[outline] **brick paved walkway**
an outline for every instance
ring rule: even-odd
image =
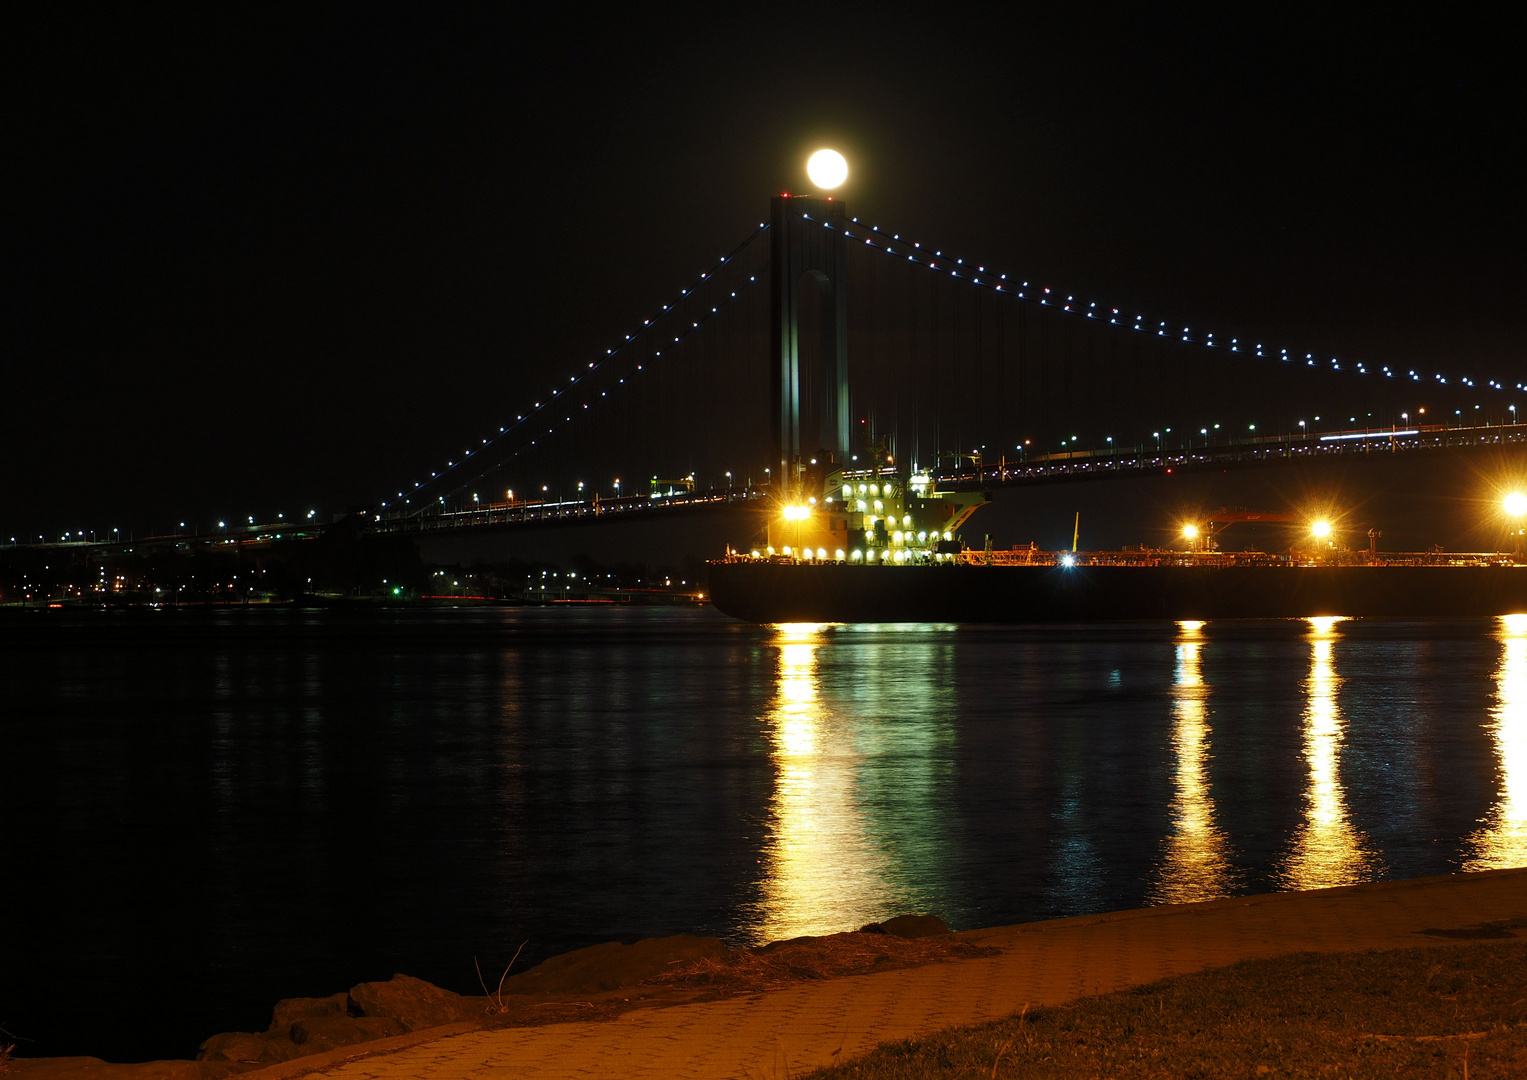
[[[1460,929],[1500,920],[1527,920],[1527,869],[1367,885],[1303,893],[1256,896],[966,932],[967,940],[1002,949],[1002,955],[807,984],[723,1001],[636,1010],[612,1020],[491,1031],[441,1032],[442,1037],[355,1058],[358,1047],[243,1075],[249,1080],[278,1080],[305,1075],[362,1080],[489,1077],[534,1080],[581,1077],[779,1080],[866,1052],[879,1043],[1006,1016],[1025,1006],[1049,1005],[1239,961],[1302,951],[1342,951],[1447,943],[1460,938],[1421,934],[1424,929]]]

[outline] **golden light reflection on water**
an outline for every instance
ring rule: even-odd
[[[1304,890],[1352,884],[1373,879],[1378,873],[1377,860],[1360,833],[1350,822],[1340,775],[1340,755],[1346,727],[1337,702],[1340,679],[1335,670],[1333,647],[1338,635],[1339,617],[1308,618],[1310,630],[1306,637],[1311,649],[1310,671],[1305,683],[1304,754],[1309,773],[1305,799],[1305,817],[1295,837],[1293,849],[1281,867],[1280,884],[1287,889]]]
[[[1149,897],[1151,903],[1181,903],[1213,899],[1229,895],[1233,884],[1229,845],[1217,822],[1208,774],[1210,755],[1208,712],[1208,688],[1202,676],[1202,621],[1179,622],[1173,689],[1173,746],[1176,756],[1175,791],[1170,809],[1172,831],[1166,839],[1156,883]]]
[[[1497,692],[1488,727],[1494,742],[1498,772],[1498,793],[1496,802],[1480,829],[1469,838],[1473,851],[1463,864],[1466,871],[1527,866],[1527,614],[1500,616],[1497,635],[1502,651],[1496,674]]]
[[[779,651],[778,692],[766,720],[777,770],[770,842],[766,849],[762,895],[754,931],[755,940],[766,941],[853,929],[867,921],[863,913],[885,910],[893,893],[884,875],[886,858],[874,842],[856,797],[856,772],[863,760],[844,724],[838,723],[820,696],[816,652],[826,641],[821,624],[784,624],[776,627],[775,645]]]

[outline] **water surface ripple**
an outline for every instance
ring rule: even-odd
[[[1310,620],[1012,627],[743,625],[703,610],[484,609],[15,614],[0,623],[0,808],[5,826],[0,1022],[44,1053],[89,1053],[120,1060],[186,1054],[216,1030],[263,1028],[277,997],[323,994],[401,970],[464,992],[526,939],[531,960],[596,941],[689,931],[742,943],[845,929],[904,911],[936,912],[958,928],[1236,894],[1527,864],[1527,617],[1453,621]]]

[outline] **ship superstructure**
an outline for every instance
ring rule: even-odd
[[[919,565],[953,560],[962,549],[958,530],[987,499],[982,493],[940,489],[926,472],[901,473],[888,455],[876,455],[868,467],[818,466],[816,459],[806,467],[797,490],[769,518],[767,532],[747,555],[751,558],[876,565]]]

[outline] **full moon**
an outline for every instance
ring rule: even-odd
[[[811,181],[817,188],[827,190],[837,188],[846,180],[848,173],[848,166],[844,157],[833,149],[821,149],[811,155],[806,166],[808,175]]]

